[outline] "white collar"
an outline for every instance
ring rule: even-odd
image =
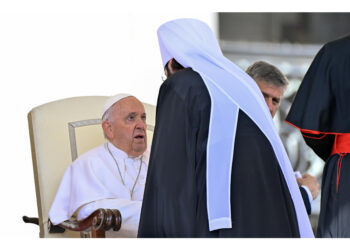
[[[105,148],[108,143],[108,147],[115,158],[116,159],[123,159],[121,160],[131,159],[135,161],[136,160],[140,160],[143,155],[142,161],[147,164],[148,163],[149,153],[149,149],[148,145],[147,148],[145,152],[141,155],[136,157],[130,156],[125,152],[117,147],[115,145],[108,141],[106,145],[105,143]]]

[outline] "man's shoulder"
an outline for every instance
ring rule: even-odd
[[[206,88],[203,80],[199,73],[198,73],[190,68],[186,68],[175,73],[175,74],[168,78],[166,85],[172,89],[176,91],[180,91],[182,93],[186,92],[187,90],[196,89],[201,89]]]
[[[205,84],[200,74],[196,72],[190,68],[185,69],[181,70],[174,74],[169,80],[167,84],[168,88],[175,92],[179,96],[180,96],[182,100],[191,99],[195,97],[202,97],[207,101],[209,94]]]
[[[323,51],[324,56],[322,57],[326,57],[334,60],[335,63],[338,63],[338,65],[342,65],[342,63],[338,61],[340,60],[344,60],[342,61],[348,62],[348,58],[350,54],[350,35],[349,35],[327,43],[322,47],[320,51]]]
[[[102,144],[84,153],[77,158],[73,163],[75,164],[86,163],[90,161],[101,159],[103,158],[105,152],[105,148],[104,144]]]
[[[186,68],[186,69],[181,70],[174,74],[170,79],[171,81],[176,82],[177,85],[183,87],[187,88],[195,86],[202,87],[204,86],[204,84],[203,80],[200,75],[200,74],[190,68]]]
[[[350,39],[350,35],[349,35],[342,37],[338,39],[331,41],[325,44],[324,47],[330,48],[335,50],[348,49],[349,51]]]

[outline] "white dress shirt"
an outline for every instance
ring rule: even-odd
[[[310,209],[312,212],[312,204],[313,198],[311,192],[307,186],[303,185],[299,186],[304,189],[306,192],[308,196],[308,198],[310,205]],[[294,173],[296,178],[302,178],[302,176],[300,172],[299,171],[295,171]]]

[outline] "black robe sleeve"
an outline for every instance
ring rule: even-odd
[[[311,206],[308,195],[305,189],[301,187],[299,187],[302,197],[302,198],[304,202],[305,207],[308,215],[312,214],[311,213]]]
[[[350,106],[350,40],[350,36],[348,36],[329,43],[323,46],[321,50],[317,53],[300,86],[287,117],[286,120],[300,129],[309,130],[325,133],[350,133],[350,118],[349,114]]]
[[[306,143],[319,157],[325,161],[326,161],[329,156],[330,156],[334,142],[335,135],[331,134],[325,134],[315,135],[306,133],[302,133],[302,135]]]

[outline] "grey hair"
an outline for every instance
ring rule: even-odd
[[[276,67],[266,62],[262,61],[259,61],[254,63],[247,68],[246,73],[250,76],[256,81],[261,80],[261,81],[265,81],[274,85],[278,87],[282,87],[285,89],[288,85],[288,80],[284,74]]]
[[[113,122],[113,119],[112,114],[114,110],[114,106],[116,105],[112,105],[111,107],[106,110],[102,117],[102,121],[107,121],[105,120]]]
[[[102,122],[107,121],[108,121],[112,123],[114,122],[114,119],[113,115],[112,115],[115,109],[116,103],[118,102],[114,103],[111,107],[106,110],[102,117]],[[104,131],[103,129],[104,138],[108,140],[109,140]]]

